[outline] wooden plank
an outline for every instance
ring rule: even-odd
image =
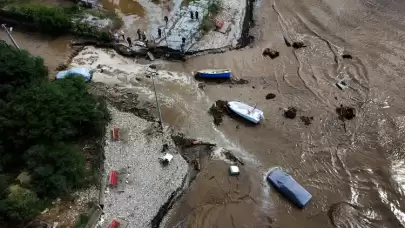
[[[147,52],[147,54],[150,60],[153,61],[155,60],[155,58],[151,52]]]

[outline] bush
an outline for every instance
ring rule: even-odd
[[[215,25],[213,21],[206,16],[203,20],[201,26],[201,30],[205,33],[206,33],[214,29],[215,27]]]
[[[65,32],[71,28],[73,24],[71,16],[62,8],[58,7],[51,7],[46,5],[34,3],[26,3],[24,4],[14,4],[9,7],[9,12],[19,15],[25,20],[40,26],[49,32],[54,33],[61,33]]]
[[[215,15],[219,13],[222,7],[221,4],[222,3],[218,0],[212,0],[209,4],[208,8],[208,12],[211,14]]]
[[[31,56],[27,51],[18,49],[8,45],[4,42],[0,42],[0,99],[4,99],[6,95],[20,87],[24,87],[35,81],[42,80],[46,79],[48,73],[47,69],[44,65],[43,59],[39,57]]]
[[[23,188],[18,185],[14,185],[9,188],[9,195],[4,199],[0,201],[0,214],[10,219],[19,220],[29,220],[35,218],[41,211],[43,207],[41,202],[35,193],[28,189]]]
[[[34,146],[25,153],[24,157],[28,170],[30,170],[33,177],[33,187],[39,196],[49,198],[53,198],[62,195],[66,195],[73,190],[83,187],[85,183],[86,179],[85,158],[80,148],[76,145],[60,143],[55,143],[57,144],[47,146],[41,145]]]
[[[0,145],[4,146],[0,149],[0,153],[4,156],[5,164],[14,165],[8,158],[14,161],[18,161],[24,151],[34,145],[39,144],[47,144],[60,141],[72,141],[84,136],[101,136],[110,118],[109,113],[106,107],[97,102],[95,98],[87,91],[87,85],[82,78],[68,78],[47,83],[36,84],[24,90],[20,90],[11,96],[8,103],[0,102]]]

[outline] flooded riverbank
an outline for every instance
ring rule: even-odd
[[[401,1],[382,2],[378,0],[371,1],[321,1],[307,0],[298,2],[289,1],[260,2],[255,17],[255,26],[252,33],[256,38],[251,48],[220,54],[191,58],[185,63],[158,62],[159,68],[165,72],[157,85],[163,104],[163,120],[196,138],[202,137],[235,149],[247,161],[241,177],[237,180],[227,176],[226,164],[217,161],[207,164],[205,169],[170,213],[166,227],[213,227],[217,226],[254,227],[327,227],[405,227],[405,206],[404,202],[405,182],[405,145],[404,134],[405,124],[403,90],[405,83],[403,79],[405,21],[401,12],[405,7]],[[299,211],[267,185],[262,178],[270,166],[280,166],[290,172],[314,197],[306,209]],[[251,105],[258,103],[258,107],[264,111],[266,119],[254,128],[226,117],[220,127],[214,127],[211,116],[207,112],[212,103],[217,99],[228,100],[240,100]],[[248,85],[206,85],[202,91],[191,76],[194,71],[206,68],[230,68],[236,77],[250,80]],[[114,64],[131,77],[134,69],[143,68],[135,63],[106,55],[105,65]],[[142,75],[140,80],[133,88],[147,101],[153,101],[154,97],[151,91],[151,80]],[[342,122],[335,110],[340,104],[356,108],[356,118]],[[39,45],[49,46],[48,40],[37,41],[22,37],[16,40],[29,49]],[[280,57],[272,59],[261,56],[263,49],[269,47],[280,52]],[[285,119],[283,110],[289,107],[296,107],[298,116],[294,119]],[[307,47],[296,49],[286,46],[285,39],[290,42],[303,41]],[[334,85],[342,79],[346,79],[349,87],[343,91]],[[131,88],[132,83],[111,76],[110,80]],[[309,126],[300,120],[300,116],[314,117]],[[269,101],[264,97],[270,92],[277,96]],[[342,54],[350,54],[352,58],[343,58]]]

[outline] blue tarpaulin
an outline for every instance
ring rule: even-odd
[[[267,180],[283,195],[291,201],[300,208],[304,208],[312,198],[312,195],[299,184],[288,174],[280,169],[276,168],[270,171],[267,176]]]
[[[77,76],[80,76],[84,78],[86,82],[87,81],[90,81],[92,77],[92,71],[86,68],[81,68],[75,67],[68,70],[58,72],[57,76],[56,74],[56,79],[62,79],[69,75],[75,74],[73,75]]]

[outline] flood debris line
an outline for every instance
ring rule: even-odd
[[[209,110],[209,113],[213,116],[214,120],[214,124],[218,126],[219,125],[221,124],[223,120],[223,116],[230,113],[230,111],[228,107],[228,102],[223,100],[217,100],[211,107]]]
[[[295,118],[297,113],[297,109],[294,107],[289,107],[288,109],[284,111],[284,117],[286,118],[293,119]]]
[[[149,122],[130,113],[122,112],[112,106],[108,106],[112,115],[112,119],[108,129],[112,129],[115,126],[128,131],[128,141],[121,140],[115,141],[111,140],[111,135],[107,133],[107,142],[105,146],[105,171],[118,170],[118,179],[116,187],[110,186],[106,188],[105,197],[104,214],[99,222],[100,227],[104,227],[114,219],[121,218],[128,222],[128,227],[158,227],[163,217],[180,194],[185,186],[188,169],[188,164],[178,152],[174,142],[171,137],[171,131],[168,129],[162,132],[158,132],[159,128],[155,123]],[[163,147],[165,147],[165,152],[173,155],[170,165],[164,166],[159,162],[159,158]],[[144,134],[155,130],[156,134]]]
[[[273,93],[270,93],[266,95],[265,98],[267,100],[273,99],[277,96]]]
[[[301,121],[306,125],[310,125],[312,122],[314,118],[315,117],[300,116]]]
[[[129,112],[135,114],[136,116],[148,121],[157,121],[157,116],[151,113],[156,113],[155,109],[156,109],[154,105],[148,102],[144,102],[139,100],[137,94],[128,91],[124,88],[112,87],[106,85],[102,83],[96,82],[97,83],[92,83],[91,92],[101,98],[106,100],[113,105],[119,110],[125,112]]]
[[[279,56],[279,52],[273,49],[269,48],[265,48],[262,54],[263,56],[267,56],[271,58],[272,59],[273,59]]]

